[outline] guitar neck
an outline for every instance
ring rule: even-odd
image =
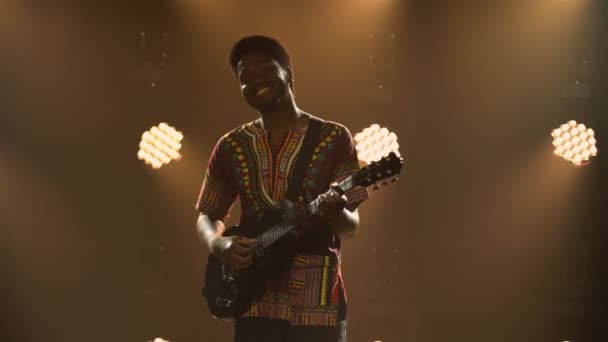
[[[393,152],[392,152],[378,161],[374,161],[369,164],[348,177],[339,183],[332,190],[336,191],[341,196],[356,186],[368,187],[373,185],[373,189],[376,190],[383,186],[396,182],[403,166],[403,159]],[[250,246],[254,248],[256,258],[262,257],[266,249],[304,222],[295,222],[291,220],[285,220],[272,227],[256,238],[256,243]],[[304,220],[307,220],[319,212],[319,196],[306,205],[306,214]]]
[[[269,229],[265,232],[256,238],[256,242],[255,246],[256,252],[256,256],[264,250],[286,235],[297,227],[297,223],[289,220],[285,220]],[[342,195],[354,187],[353,177],[349,176],[338,184],[335,190],[341,195]],[[312,216],[313,216],[319,212],[319,196],[306,205],[307,219]],[[297,222],[301,224],[303,222]]]
[[[339,193],[340,197],[342,195],[354,187],[353,176],[349,176],[344,180],[339,183],[338,184],[335,190]],[[307,213],[311,216],[316,214],[319,210],[319,197],[314,199],[314,200],[307,204],[306,209],[307,207]]]

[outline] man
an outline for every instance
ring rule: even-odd
[[[351,134],[343,125],[323,120],[320,136],[315,141],[315,149],[302,184],[288,184],[310,120],[319,120],[296,106],[293,93],[294,75],[289,54],[277,40],[263,36],[249,36],[235,43],[230,55],[230,65],[239,82],[242,94],[249,105],[259,112],[260,118],[239,127],[224,135],[217,143],[212,153],[197,205],[200,214],[197,223],[198,233],[211,252],[233,269],[242,269],[252,265],[252,252],[246,247],[256,240],[240,237],[223,237],[224,220],[237,196],[242,204],[241,226],[254,224],[260,213],[275,207],[284,196],[288,185],[302,188],[298,201],[301,206],[321,195],[321,216],[313,221],[313,235],[301,249],[286,270],[266,282],[263,295],[255,300],[248,311],[235,322],[235,342],[296,342],[303,341],[330,342],[345,341],[346,317],[344,288],[340,270],[340,241],[353,236],[359,223],[357,205],[369,196],[364,188],[354,189],[343,197],[334,192],[324,194],[335,182],[345,178],[358,169],[358,162]]]

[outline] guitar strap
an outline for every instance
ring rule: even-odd
[[[299,152],[288,186],[287,192],[284,198],[292,202],[297,202],[297,197],[303,185],[303,181],[305,172],[308,168],[312,157],[312,154],[320,136],[320,131],[323,124],[325,121],[311,116],[305,135],[300,152]]]

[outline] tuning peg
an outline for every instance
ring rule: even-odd
[[[390,183],[389,182],[385,180],[385,182],[384,180],[381,184],[382,186],[386,186]]]
[[[380,188],[380,187],[377,183],[371,188],[374,190],[379,190]]]
[[[399,177],[396,177],[392,179],[391,182],[392,183],[394,183],[398,181]]]

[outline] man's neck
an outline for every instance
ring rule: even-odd
[[[278,108],[273,111],[268,111],[260,112],[262,127],[269,131],[280,131],[299,128],[302,117],[306,114],[298,108],[295,103],[290,101],[286,106]]]

